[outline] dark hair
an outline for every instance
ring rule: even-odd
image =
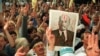
[[[84,33],[91,33],[89,30],[85,30],[83,34],[82,32],[81,36],[81,40],[85,39],[84,38]]]
[[[39,42],[43,42],[41,38],[39,37],[41,36],[35,35],[33,36],[33,40],[30,45],[30,49],[32,49],[32,48],[35,44]]]
[[[41,20],[43,21],[43,17],[48,15],[48,13],[44,12],[43,12],[41,16]]]
[[[0,52],[0,56],[8,56],[5,52],[1,51]]]
[[[30,33],[31,35],[32,31],[36,31],[37,33],[37,29],[34,27],[29,28],[27,30],[29,35]]]
[[[8,33],[11,35],[14,34],[17,36],[17,33],[14,31],[12,31]]]

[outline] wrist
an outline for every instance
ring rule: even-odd
[[[53,51],[55,46],[53,45],[49,45],[49,50]]]

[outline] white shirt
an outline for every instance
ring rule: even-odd
[[[66,42],[67,38],[67,31],[66,30],[64,31],[59,31],[61,37],[62,33],[63,32],[64,32],[65,40]]]
[[[85,49],[83,46],[82,47],[75,51],[75,56],[86,56]]]
[[[27,55],[28,56],[37,56],[37,55],[32,49],[30,50],[29,51]],[[49,56],[54,56],[55,52],[56,51],[53,51],[47,50],[46,55]]]

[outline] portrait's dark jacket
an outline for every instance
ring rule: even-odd
[[[71,30],[66,30],[67,34],[67,41],[65,41],[65,39],[60,36],[59,29],[55,30],[51,32],[55,35],[56,38],[55,39],[55,46],[68,46],[72,47],[73,43],[74,36],[74,32],[70,31]]]

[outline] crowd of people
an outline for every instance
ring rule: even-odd
[[[60,55],[59,51],[56,51],[54,50],[55,46],[55,36],[56,35],[52,34],[52,29],[49,28],[49,11],[50,9],[64,11],[68,12],[72,12],[79,13],[79,18],[77,28],[76,38],[77,38],[79,42],[75,45],[75,52],[71,53],[75,56],[100,56],[100,37],[100,7],[96,5],[99,5],[97,4],[92,2],[89,4],[83,4],[76,6],[75,2],[74,4],[73,2],[72,6],[68,7],[68,4],[64,4],[63,2],[59,0],[59,1],[55,3],[51,1],[52,2],[44,2],[43,0],[39,0],[34,6],[33,8],[31,1],[30,3],[28,2],[21,5],[17,5],[16,3],[13,3],[11,6],[7,7],[3,4],[3,10],[1,14],[0,12],[0,56],[60,56]]]

